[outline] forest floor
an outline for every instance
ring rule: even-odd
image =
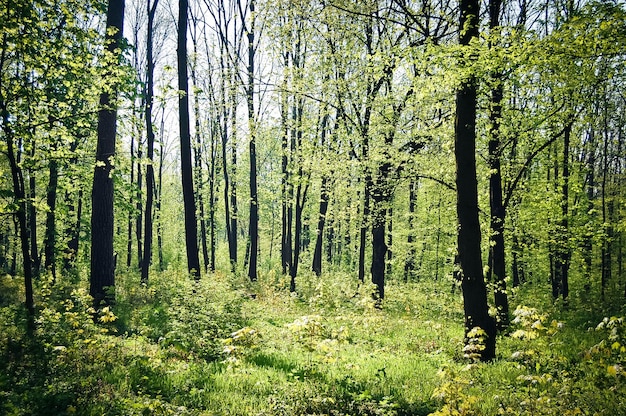
[[[614,415],[626,414],[626,328],[622,320],[624,299],[614,302],[621,307],[594,307],[593,294],[573,295],[568,304],[551,302],[547,285],[531,283],[511,293],[515,319],[509,330],[498,338],[498,358],[489,364],[471,361],[472,350],[463,350],[462,296],[448,281],[390,282],[382,308],[375,308],[369,285],[358,286],[350,276],[339,274],[300,277],[298,294],[289,294],[284,277],[271,272],[262,275],[255,284],[221,274],[207,275],[197,284],[178,272],[167,271],[154,276],[147,287],[140,285],[138,275],[119,275],[115,307],[101,311],[95,325],[84,283],[61,279],[53,285],[43,279],[38,282],[38,314],[36,334],[30,337],[25,333],[19,278],[0,278],[0,415],[425,415],[433,413],[440,415]],[[478,335],[474,348],[481,348]]]

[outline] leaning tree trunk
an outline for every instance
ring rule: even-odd
[[[476,121],[477,87],[475,78],[469,77],[462,85],[456,93],[455,144],[457,211],[459,225],[457,234],[459,259],[462,272],[461,284],[464,301],[465,327],[466,342],[469,346],[471,332],[477,327],[484,331],[484,349],[475,352],[482,361],[495,358],[495,342],[496,328],[494,319],[488,314],[487,292],[483,274],[481,254],[481,244],[476,167],[476,138],[475,125]],[[478,37],[479,0],[460,0],[460,25],[461,31],[459,40],[461,45],[469,45],[471,40]]]
[[[91,248],[91,260],[90,293],[94,300],[95,307],[99,307],[102,302],[110,304],[114,301],[114,294],[111,290],[115,284],[115,260],[113,250],[114,212],[113,211],[113,180],[112,175],[117,125],[116,94],[105,91],[100,96],[100,109],[98,113],[98,118],[96,160],[92,193],[92,210],[91,227],[92,231]],[[124,12],[124,0],[110,0],[107,13],[107,38],[109,42],[107,47],[108,53],[115,54],[121,46]],[[110,72],[109,77],[113,76]]]

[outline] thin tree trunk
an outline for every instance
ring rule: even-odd
[[[161,207],[162,205],[162,189],[163,167],[164,154],[163,139],[161,136],[160,145],[158,179],[158,184],[156,188],[156,211],[158,216],[157,227],[157,244],[158,248],[159,270],[164,271],[163,250],[163,243],[162,226],[163,220]],[[160,131],[164,132],[164,110],[161,115],[161,127]]]
[[[38,240],[37,231],[37,211],[33,202],[27,205],[28,215],[27,220],[27,224],[30,234],[29,242],[30,244],[32,267],[32,272],[34,277],[38,277],[41,264],[41,260],[39,256],[37,240]],[[36,201],[36,180],[34,171],[31,167],[27,169],[29,181],[29,197],[30,201]],[[34,143],[31,153],[31,157],[34,157]]]
[[[587,213],[590,217],[584,233],[582,246],[583,256],[583,265],[584,287],[587,292],[591,289],[593,262],[593,244],[594,224],[595,224],[593,211],[595,196],[595,133],[592,129],[588,134],[587,150],[588,154],[586,162],[586,189],[587,205],[586,207]]]
[[[148,15],[147,44],[147,69],[146,102],[145,115],[147,138],[147,153],[148,163],[146,167],[146,196],[144,228],[144,251],[141,266],[141,282],[147,285],[149,277],[149,272],[152,256],[153,222],[153,202],[155,189],[154,180],[154,142],[155,138],[152,121],[154,73],[153,42],[153,36],[154,18],[159,0],[153,0],[152,4],[149,0],[146,4]]]
[[[316,235],[317,233],[314,252],[312,269],[317,276],[320,276],[322,272],[322,255],[324,235],[324,228],[326,220],[326,216],[328,211],[329,199],[328,185],[329,179],[325,174],[322,178],[320,194],[320,199],[318,221]]]
[[[14,147],[14,135],[10,125],[9,113],[4,102],[0,95],[0,108],[2,115],[2,127],[5,133],[6,149],[6,153],[11,171],[14,198],[17,208],[15,216],[20,238],[20,246],[23,259],[23,267],[25,294],[25,304],[27,312],[27,331],[29,335],[33,334],[35,327],[35,311],[32,279],[33,277],[31,256],[29,240],[30,233],[28,229],[25,185],[22,169],[18,163]],[[12,270],[15,270],[16,249],[14,251]]]
[[[562,168],[561,207],[560,218],[557,228],[557,239],[558,243],[556,249],[554,259],[555,275],[555,279],[558,285],[560,294],[562,295],[563,300],[566,300],[569,294],[569,267],[571,255],[571,250],[569,246],[569,223],[568,219],[569,203],[569,157],[570,137],[572,124],[569,123],[564,134],[564,140],[562,160]]]
[[[142,267],[143,249],[143,236],[142,238],[143,230],[143,198],[142,194],[143,182],[142,168],[141,168],[143,153],[141,140],[139,139],[137,143],[137,179],[136,208],[135,229],[137,244],[137,268],[141,271]],[[141,134],[141,129],[138,125],[138,139]],[[141,108],[144,105],[142,100]]]
[[[393,255],[392,249],[393,239],[393,208],[389,207],[386,214],[387,222],[387,242],[386,265],[386,275],[391,276],[393,269],[392,265]]]
[[[415,245],[414,222],[417,194],[417,180],[412,179],[409,184],[409,207],[408,230],[407,242],[408,244],[408,252],[405,260],[404,273],[404,281],[408,282],[410,277],[415,273],[415,262],[416,254]]]
[[[127,254],[126,265],[127,269],[130,269],[132,262],[132,242],[133,238],[132,234],[133,230],[133,211],[129,210],[128,214],[127,233]],[[131,133],[130,146],[130,157],[131,165],[130,178],[130,182],[132,185],[135,181],[135,170],[134,151],[135,135]],[[134,198],[132,191],[129,198],[129,203],[132,205]]]
[[[255,0],[250,0],[249,4],[250,20],[250,26],[247,33],[248,41],[248,82],[246,94],[247,98],[248,122],[250,138],[249,142],[250,184],[249,231],[248,235],[250,247],[249,252],[249,265],[248,276],[251,281],[257,281],[257,273],[259,249],[258,244],[258,205],[257,172],[256,149],[256,125],[254,103],[254,68],[255,46]]]
[[[46,216],[46,228],[44,246],[45,262],[44,266],[52,275],[53,281],[56,281],[56,260],[55,256],[56,250],[56,204],[57,196],[58,174],[58,163],[54,155],[52,156],[49,162],[49,180],[47,188],[46,203],[47,201],[48,209]],[[56,150],[56,146],[53,146],[53,150]]]

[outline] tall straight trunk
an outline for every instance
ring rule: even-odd
[[[48,206],[48,210],[46,216],[46,227],[44,245],[45,262],[44,267],[52,274],[53,280],[56,280],[56,222],[56,203],[57,197],[58,173],[58,162],[54,156],[52,156],[49,162],[49,180],[47,188],[46,201]]]
[[[593,211],[595,196],[595,133],[593,129],[588,132],[587,150],[588,152],[586,163],[586,193],[587,201],[586,211],[590,217],[583,237],[582,249],[584,285],[585,290],[589,291],[591,287],[593,263],[593,244],[594,224],[595,224]]]
[[[207,271],[209,267],[209,258],[207,242],[207,231],[205,210],[204,201],[204,177],[202,167],[202,146],[200,114],[200,108],[197,84],[196,69],[196,62],[198,54],[197,49],[197,41],[193,36],[193,61],[191,69],[192,90],[194,91],[193,109],[194,113],[195,140],[194,149],[194,172],[196,196],[196,201],[199,212],[200,237],[201,249],[204,267],[204,271]]]
[[[371,217],[372,225],[372,258],[371,271],[372,281],[376,286],[376,298],[380,300],[384,299],[385,275],[385,261],[388,248],[386,238],[386,219],[387,211],[386,206],[390,200],[391,196],[391,192],[389,188],[389,173],[391,169],[391,164],[387,162],[379,164],[377,179],[371,188],[372,208],[372,213]],[[382,159],[388,161],[388,157]]]
[[[299,99],[294,103],[293,114],[295,128],[293,129],[292,140],[292,159],[298,163],[298,168],[297,177],[299,178],[293,201],[293,207],[295,209],[294,235],[293,239],[292,258],[290,262],[290,290],[295,292],[296,286],[295,280],[297,274],[300,252],[302,248],[302,232],[303,224],[302,215],[308,189],[308,180],[306,180],[307,184],[303,187],[303,183],[305,178],[299,154],[301,150],[302,134],[302,120],[304,103],[302,99]],[[299,60],[295,60],[296,67],[301,68]],[[299,45],[296,49],[298,55],[299,53]],[[292,204],[290,200],[290,209]]]
[[[152,119],[154,76],[153,39],[154,16],[155,16],[158,0],[153,0],[152,5],[150,1],[146,2],[148,15],[147,42],[147,69],[146,102],[145,115],[147,138],[147,155],[148,163],[146,167],[146,195],[144,229],[144,251],[141,266],[141,282],[147,285],[149,277],[149,272],[152,256],[153,220],[153,202],[155,190],[154,177],[154,142],[155,138]]]
[[[230,156],[231,160],[230,175],[230,191],[229,195],[230,201],[230,226],[229,251],[232,269],[235,270],[238,260],[238,240],[239,234],[238,230],[239,226],[238,211],[238,184],[237,177],[238,171],[237,140],[238,136],[236,126],[237,121],[236,117],[237,113],[237,105],[236,88],[233,84],[231,94],[231,125]],[[232,84],[236,81],[231,80]]]
[[[491,90],[491,98],[489,119],[491,123],[488,147],[488,164],[490,169],[489,184],[490,206],[490,239],[488,261],[487,278],[493,285],[495,305],[497,310],[496,326],[499,331],[504,330],[509,324],[509,307],[505,281],[506,273],[504,227],[505,223],[505,207],[503,203],[503,197],[500,152],[500,127],[502,114],[503,82],[501,74],[497,71],[491,76],[494,84]],[[501,6],[501,0],[489,0],[490,28],[491,34],[495,35],[498,29]]]
[[[405,260],[404,273],[404,281],[408,282],[410,277],[415,273],[415,264],[416,252],[415,247],[414,222],[417,194],[417,180],[412,179],[409,184],[409,207],[408,230],[407,242],[408,246],[408,252]]]
[[[141,140],[141,129],[138,125],[137,157],[136,174],[137,193],[136,191],[136,207],[135,230],[137,245],[137,268],[141,271],[142,267],[143,247],[143,198],[142,194],[143,184],[142,165],[143,152]],[[143,108],[143,99],[141,105]]]
[[[564,141],[563,146],[563,152],[561,157],[562,171],[559,172],[559,163],[558,146],[553,147],[555,151],[554,162],[554,181],[555,191],[559,196],[560,211],[558,219],[554,225],[554,232],[555,236],[549,246],[550,272],[553,298],[556,299],[561,295],[565,301],[569,293],[569,283],[568,279],[571,250],[569,243],[569,228],[568,224],[569,196],[569,152],[571,131],[573,122],[569,121],[565,126],[563,132]],[[560,172],[561,178],[559,188],[559,174]]]
[[[210,203],[209,210],[209,227],[210,249],[210,259],[209,270],[213,273],[216,269],[216,229],[215,212],[216,198],[215,194],[216,180],[216,166],[217,162],[216,147],[216,140],[217,134],[213,134],[211,138],[210,149],[210,166],[208,167],[209,175],[209,199]]]
[[[75,217],[73,219],[73,223],[68,226],[66,231],[68,239],[63,262],[65,271],[68,271],[74,267],[78,254],[80,234],[82,219],[83,190],[81,186],[78,191],[78,194],[75,199],[76,203],[70,203],[68,209],[71,215],[75,213]],[[72,217],[70,214],[70,222]]]
[[[601,258],[601,297],[604,302],[606,289],[611,278],[611,244],[610,240],[611,228],[610,223],[611,219],[610,210],[611,201],[609,187],[610,162],[608,133],[605,120],[603,155],[603,164],[601,198],[602,223],[609,225],[602,235]]]
[[[92,232],[91,249],[90,295],[93,297],[95,306],[99,307],[102,302],[110,304],[115,300],[113,289],[115,282],[115,261],[113,249],[114,212],[113,207],[113,180],[112,175],[116,136],[117,124],[116,96],[105,91],[100,96],[100,108],[98,114],[97,144],[92,195],[92,207],[91,228]],[[107,50],[113,54],[121,47],[121,43],[124,14],[124,0],[109,0],[107,15],[107,29],[106,34],[108,41]]]
[[[387,242],[386,265],[386,275],[391,276],[393,269],[392,265],[393,255],[392,249],[393,241],[393,208],[389,207],[387,210],[387,216],[386,214],[387,222]]]
[[[163,246],[162,223],[163,222],[161,209],[162,203],[162,189],[163,167],[164,153],[162,137],[160,143],[159,161],[158,178],[157,180],[158,184],[156,188],[156,201],[155,206],[158,217],[157,226],[157,244],[158,248],[159,270],[164,271],[163,250]],[[164,132],[164,110],[161,114],[161,127],[160,131]]]
[[[291,264],[290,273],[291,280],[290,289],[293,292],[296,288],[295,280],[297,273],[301,248],[303,221],[302,216],[308,190],[308,184],[303,188],[302,184],[300,183],[297,188],[295,203],[295,221],[294,226],[295,232],[294,236],[293,259]],[[302,170],[298,173],[302,178]]]
[[[220,78],[221,102],[221,148],[222,170],[224,181],[224,204],[226,232],[229,251],[229,256],[231,272],[235,272],[237,260],[237,242],[236,227],[237,223],[236,216],[232,211],[231,203],[232,193],[234,193],[235,205],[236,208],[236,188],[231,189],[231,182],[235,179],[231,179],[228,154],[229,134],[229,105],[233,112],[231,115],[232,120],[235,120],[236,105],[231,104],[231,101],[235,101],[234,95],[235,93],[232,85],[231,68],[226,56],[226,51],[227,45],[223,41],[220,45],[220,66],[222,74]],[[231,141],[234,141],[235,129],[231,131],[232,137]],[[232,169],[235,169],[236,164],[232,164]],[[233,227],[235,231],[233,235]]]
[[[317,233],[313,258],[312,271],[318,276],[320,276],[322,272],[322,255],[324,236],[324,230],[329,202],[329,194],[328,190],[329,184],[329,178],[325,174],[322,178],[320,193],[320,199],[318,221],[316,235]]]
[[[280,109],[282,127],[281,150],[281,260],[282,274],[286,275],[290,267],[291,257],[291,223],[288,213],[290,206],[291,197],[289,195],[289,191],[291,187],[289,175],[289,156],[290,150],[289,146],[288,107],[288,94],[287,96],[288,80],[287,69],[289,66],[289,53],[284,52],[284,65],[283,88],[281,92]]]
[[[569,153],[571,129],[572,125],[571,122],[566,128],[564,135],[563,155],[562,166],[561,207],[560,219],[558,225],[558,237],[559,243],[555,255],[555,265],[556,279],[559,283],[560,293],[565,301],[569,294],[569,267],[571,255],[571,250],[568,243],[569,239],[568,210],[569,212]]]
[[[256,126],[254,102],[254,68],[255,46],[255,0],[250,0],[249,4],[250,20],[250,26],[247,33],[248,43],[248,66],[247,71],[248,75],[246,95],[247,100],[248,124],[250,137],[249,142],[249,158],[250,170],[249,174],[250,186],[249,227],[248,240],[250,245],[249,252],[249,265],[248,276],[251,281],[257,281],[258,253],[259,249],[258,244],[258,205],[257,172],[256,149]]]
[[[459,260],[462,271],[461,287],[463,292],[466,342],[469,342],[468,335],[473,328],[478,327],[485,331],[484,349],[476,352],[481,360],[490,360],[495,358],[496,327],[495,322],[488,312],[487,292],[483,274],[481,254],[481,243],[476,166],[476,137],[475,126],[476,120],[477,88],[475,79],[471,77],[462,84],[456,94],[455,141],[456,178],[458,229],[457,235]],[[479,0],[460,0],[460,34],[459,41],[461,45],[469,45],[472,39],[477,38],[479,33]]]
[[[27,204],[28,210],[28,215],[27,219],[30,236],[29,240],[31,253],[32,269],[33,274],[35,277],[39,275],[39,271],[41,266],[41,261],[38,250],[37,217],[37,211],[34,203]],[[29,198],[32,202],[36,200],[36,179],[34,171],[31,167],[27,169],[29,181]],[[34,157],[35,147],[33,142],[33,148],[31,152],[31,157]]]
[[[132,262],[132,248],[133,232],[133,211],[129,210],[128,214],[127,227],[127,252],[126,265],[127,269],[130,269]],[[135,163],[134,159],[135,153],[134,147],[135,139],[135,135],[131,134],[130,145],[130,158],[131,162],[130,181],[132,185],[135,181]],[[134,200],[133,194],[131,191],[129,199],[130,204],[132,204]]]
[[[28,229],[26,199],[25,187],[25,183],[21,167],[17,160],[14,143],[14,135],[10,123],[9,113],[1,96],[0,97],[0,108],[2,115],[2,130],[3,128],[6,144],[6,153],[11,171],[13,194],[17,208],[15,216],[16,218],[16,231],[19,230],[21,252],[23,260],[24,288],[25,288],[25,304],[27,312],[27,333],[32,336],[35,326],[35,311],[32,279],[33,275],[29,240],[30,234]],[[16,249],[14,249],[12,270],[15,270]]]
[[[363,212],[362,215],[361,226],[359,232],[359,245],[358,268],[358,280],[363,283],[365,280],[365,261],[366,239],[368,228],[368,222],[370,219],[370,198],[371,180],[371,176],[368,172],[365,179],[364,192]]]
[[[179,0],[179,18],[177,47],[179,102],[179,117],[182,183],[184,206],[186,251],[188,271],[198,281],[201,275],[198,251],[198,243],[196,209],[193,178],[193,169],[191,153],[191,143],[189,115],[189,97],[187,61],[187,39],[188,17],[188,0]]]
[[[322,272],[322,262],[324,234],[324,229],[326,221],[326,216],[328,211],[329,199],[329,185],[330,175],[324,173],[322,176],[320,188],[320,200],[318,218],[318,222],[316,230],[316,238],[312,264],[312,271],[318,276],[320,276]],[[326,144],[328,115],[324,115],[322,119],[320,131],[320,144],[324,150]]]

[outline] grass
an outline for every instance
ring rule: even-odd
[[[50,293],[40,300],[37,336],[29,340],[23,332],[23,313],[19,307],[20,287],[16,279],[5,277],[2,281],[0,355],[0,414],[177,415],[347,415],[594,414],[625,414],[620,402],[626,398],[626,374],[621,367],[626,363],[626,336],[620,322],[607,321],[608,330],[586,330],[598,324],[606,310],[589,310],[587,300],[574,298],[567,307],[551,304],[546,287],[528,285],[511,296],[512,305],[527,304],[513,328],[498,339],[498,359],[488,364],[472,363],[463,357],[462,298],[458,292],[453,293],[448,282],[389,283],[383,309],[374,308],[369,287],[357,285],[348,274],[300,277],[298,294],[289,294],[275,273],[267,273],[254,283],[220,274],[209,275],[197,284],[178,271],[166,271],[153,277],[148,287],[142,287],[136,274],[119,275],[115,316],[101,314],[99,323],[94,325],[85,289],[61,280],[54,286],[39,281],[38,293]]]

